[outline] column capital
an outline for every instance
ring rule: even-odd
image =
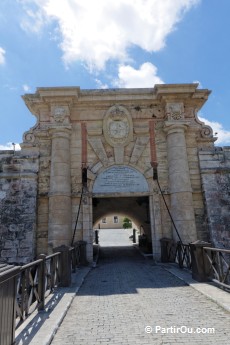
[[[64,125],[59,126],[55,125],[51,125],[48,130],[50,135],[52,136],[50,137],[67,137],[65,138],[69,137],[72,126],[71,125],[67,125],[63,126]]]
[[[190,124],[190,121],[165,121],[164,126],[164,130],[167,134],[176,133],[184,133],[186,131]]]

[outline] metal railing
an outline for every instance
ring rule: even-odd
[[[178,264],[180,268],[186,268],[192,271],[192,275],[195,280],[202,281],[212,281],[217,284],[223,288],[230,290],[230,250],[223,249],[219,248],[214,248],[209,244],[205,242],[199,241],[193,243],[187,244],[183,244],[180,242],[175,243],[172,239],[165,238],[161,239],[161,261],[163,262],[174,263]],[[206,245],[210,245],[209,247]]]
[[[16,294],[16,281],[21,267],[13,267],[12,265],[8,265],[0,262],[0,311],[1,309],[0,316],[0,345],[10,345],[14,343],[15,331],[15,324],[16,308],[15,304]]]
[[[191,252],[189,244],[182,244],[180,241],[176,242],[170,239],[164,238],[165,239],[161,239],[161,244],[162,262],[173,262],[178,264],[180,268],[184,268],[191,269]]]
[[[45,299],[49,294],[53,292],[55,287],[57,287],[60,283],[60,264],[61,252],[58,252],[48,256],[40,255],[39,259],[31,263],[25,265],[21,267],[20,273],[18,277],[17,286],[16,312],[17,320],[17,327],[36,309],[43,310],[45,305]]]
[[[0,306],[4,306],[4,312],[2,316],[3,319],[0,324],[0,336],[4,333],[4,342],[1,337],[1,344],[12,344],[14,340],[14,330],[19,327],[30,314],[37,309],[40,311],[45,309],[45,299],[59,287],[66,287],[71,285],[71,276],[72,272],[76,272],[76,268],[82,264],[87,265],[86,254],[86,242],[80,241],[73,245],[73,247],[63,246],[54,249],[54,253],[47,256],[43,254],[39,256],[37,260],[22,266],[18,266],[14,267],[9,265],[1,265],[0,274]],[[6,330],[4,319],[10,320],[9,326]],[[3,303],[6,299],[7,303]]]
[[[191,252],[190,245],[188,244],[183,244],[180,242],[178,242],[176,246],[175,261],[179,266],[180,268],[184,268],[191,269],[191,263],[192,265],[191,258]]]
[[[210,280],[224,288],[230,289],[230,250],[222,249],[217,248],[203,247],[203,252],[206,258],[209,265],[208,270],[208,277]]]

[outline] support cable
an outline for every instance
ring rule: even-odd
[[[79,206],[77,215],[75,225],[72,239],[71,244],[72,247],[73,245],[75,236],[78,222],[79,217],[80,213],[81,206],[84,192],[85,187],[87,190],[87,169],[88,168],[84,167],[82,169],[82,188],[81,193]]]
[[[78,211],[76,220],[75,224],[74,231],[71,243],[71,246],[73,246],[75,236],[78,222],[80,211],[82,202],[83,192],[84,191],[84,187],[82,185],[82,188],[80,200]]]
[[[159,179],[158,181],[158,176],[157,167],[152,165],[153,167],[153,180],[156,180],[159,189],[165,205],[168,213],[169,215],[175,230],[177,235],[179,239],[181,244],[183,244],[181,237],[174,221],[168,206],[165,199],[163,192],[160,186]]]

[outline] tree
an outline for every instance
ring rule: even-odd
[[[126,229],[132,228],[132,221],[127,217],[125,217],[123,221],[123,228]]]

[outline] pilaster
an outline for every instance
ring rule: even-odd
[[[50,128],[50,132],[52,140],[51,159],[50,185],[49,198],[49,220],[48,243],[50,249],[60,245],[70,245],[72,231],[71,230],[71,195],[70,162],[70,126],[59,126]]]
[[[186,145],[185,132],[190,123],[186,121],[181,120],[177,121],[165,121],[165,130],[167,134],[167,151],[169,175],[169,182],[171,201],[171,210],[172,216],[183,242],[187,243],[197,239],[192,193]],[[175,239],[178,240],[178,238],[174,232]]]

